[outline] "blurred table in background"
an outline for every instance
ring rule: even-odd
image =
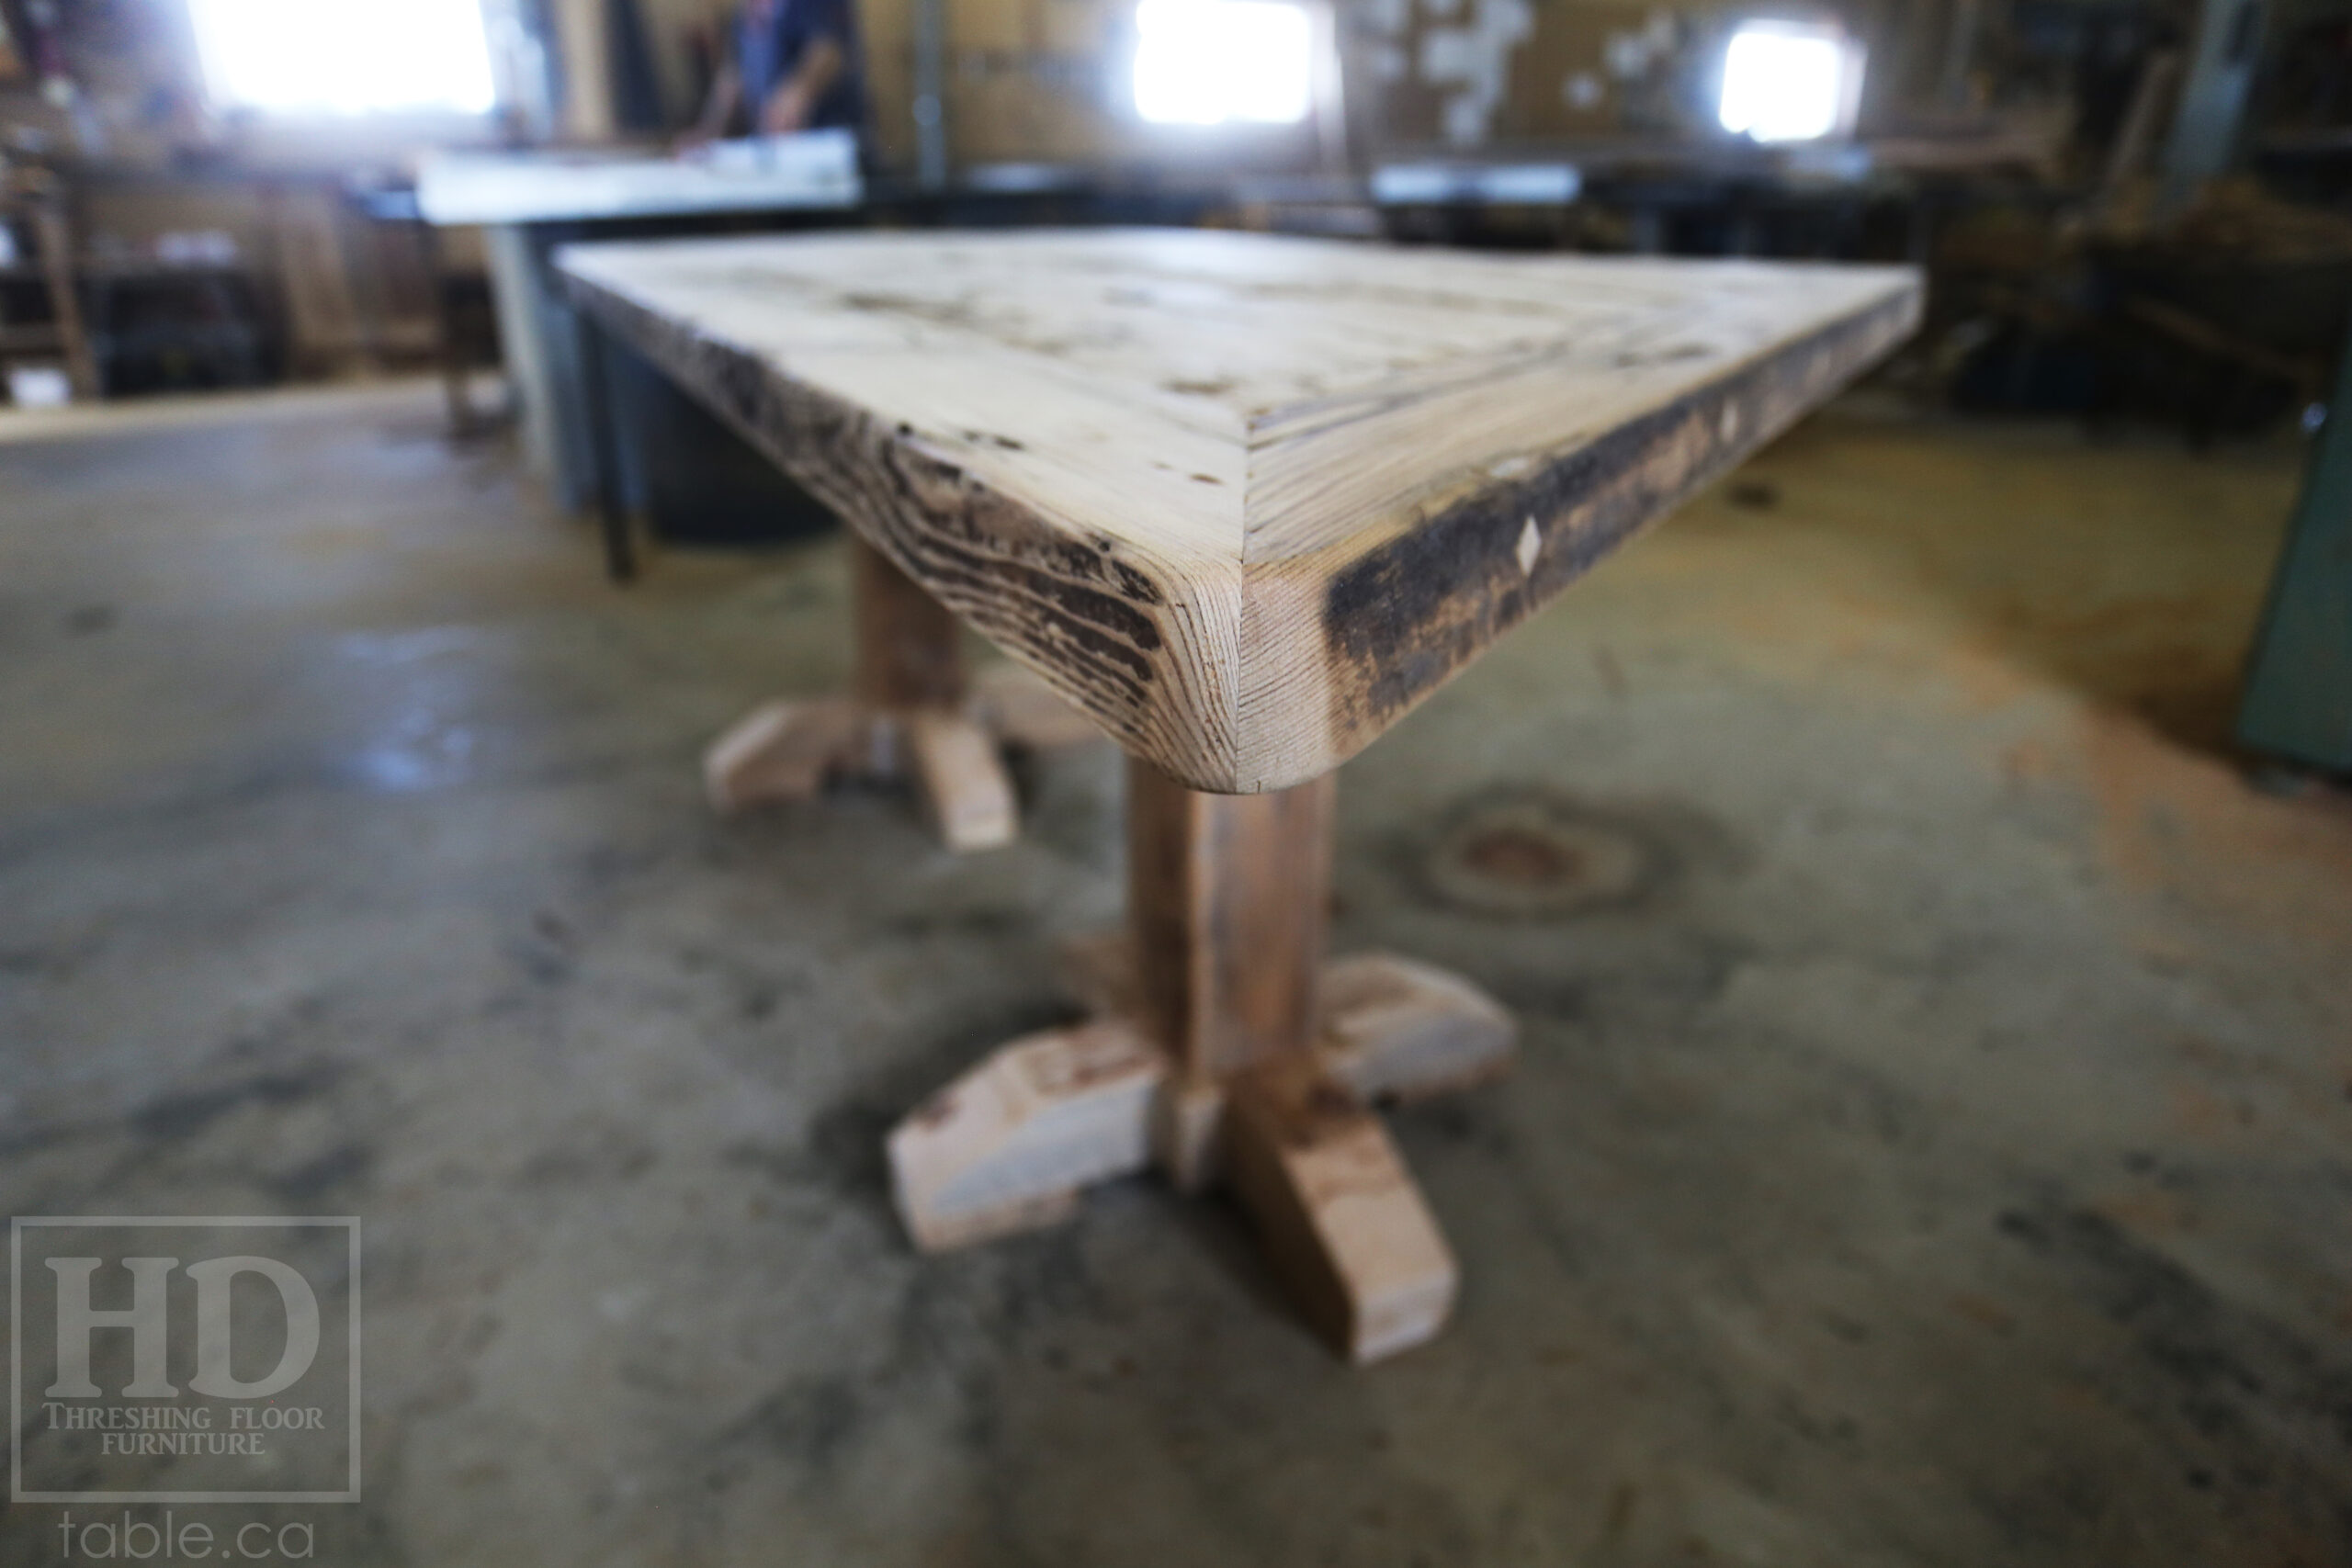
[[[570,306],[554,281],[548,257],[559,244],[582,238],[690,233],[759,220],[758,227],[775,227],[854,211],[865,197],[854,138],[844,130],[717,144],[694,156],[673,157],[643,152],[559,151],[443,153],[427,160],[420,169],[415,200],[420,217],[435,227],[481,226],[485,231],[493,303],[513,391],[520,406],[526,458],[568,511],[594,502],[577,342]],[[682,409],[663,409],[661,421],[672,436],[691,433],[694,416]],[[765,476],[765,466],[743,465],[744,471]]]

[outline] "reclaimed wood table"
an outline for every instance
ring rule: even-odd
[[[1814,407],[1914,329],[1921,287],[1910,269],[1476,255],[1215,232],[1102,231],[769,239],[579,246],[559,258],[582,304],[841,513],[861,542],[861,593],[899,634],[869,638],[868,703],[915,733],[952,714],[960,688],[935,676],[959,616],[1051,684],[1128,752],[1128,931],[1087,964],[1090,1021],[1010,1043],[911,1113],[888,1139],[897,1207],[919,1247],[946,1248],[1064,1218],[1087,1185],[1157,1165],[1188,1190],[1219,1179],[1235,1190],[1309,1318],[1349,1357],[1370,1360],[1435,1334],[1456,1295],[1456,1264],[1374,1110],[1486,1078],[1509,1065],[1516,1034],[1509,1014],[1464,981],[1397,956],[1325,957],[1335,770],[1504,633],[1634,535]]]

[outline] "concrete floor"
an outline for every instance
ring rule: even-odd
[[[2299,467],[2291,446],[2196,457],[2155,440],[2092,447],[2066,430],[1963,427],[1849,405],[1808,426],[1517,634],[1343,773],[1338,939],[1454,965],[1519,1010],[1527,1037],[1516,1078],[1393,1122],[1465,1269],[1460,1314],[1441,1342],[1369,1372],[1339,1366],[1286,1315],[1237,1214],[1135,1181],[1097,1193],[1070,1227],[937,1260],[911,1255],[887,1208],[878,1139],[898,1113],[989,1044],[1063,1013],[1047,972],[1053,941],[1116,915],[1118,761],[1102,746],[1040,763],[1023,845],[959,862],[883,795],[715,822],[697,795],[698,747],[751,702],[842,678],[843,572],[829,546],[757,559],[672,556],[632,592],[604,586],[587,537],[548,513],[503,447],[447,446],[430,389],[404,386],[0,427],[0,1180],[10,1213],[359,1213],[368,1253],[365,1503],[219,1512],[316,1520],[320,1560],[343,1564],[2199,1564],[2352,1562],[2352,812],[2339,795],[2253,791],[2216,748]],[[1438,863],[1464,820],[1499,810],[1613,832],[1643,859],[1622,897],[1503,913],[1463,897]],[[54,1562],[56,1508],[19,1505],[0,1520],[0,1562]]]

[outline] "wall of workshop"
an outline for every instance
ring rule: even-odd
[[[297,368],[332,369],[383,353],[413,355],[430,341],[433,276],[417,232],[368,222],[351,211],[341,185],[351,170],[393,167],[419,140],[408,126],[371,120],[330,127],[217,123],[204,111],[200,78],[184,0],[76,0],[61,8],[57,44],[79,92],[75,111],[66,114],[29,87],[0,92],[0,135],[10,146],[68,156],[76,251],[85,262],[127,275],[179,264],[198,238],[208,255],[226,242],[225,263],[250,279],[263,318],[283,315]],[[443,265],[478,265],[481,262],[444,249]]]
[[[1115,60],[1131,9],[1112,0],[947,0],[946,109],[950,145],[970,161],[1067,160],[1089,153],[1114,158],[1128,147],[1126,116],[1114,114],[1119,73]]]
[[[1465,149],[1705,129],[1704,86],[1692,81],[1737,20],[1759,15],[1836,17],[1865,42],[1871,57],[1863,108],[1865,129],[1895,125],[1932,100],[1957,0],[1699,0],[1669,7],[1640,0],[1336,0],[1354,137],[1362,151],[1433,146]],[[952,156],[960,166],[981,162],[1175,163],[1306,167],[1316,153],[1311,133],[1205,134],[1143,126],[1130,112],[1124,64],[1132,47],[1133,0],[945,0],[948,40],[946,110]],[[858,0],[869,60],[877,153],[891,167],[913,163],[913,0]],[[639,0],[652,12],[691,12],[709,0]]]
[[[945,0],[945,118],[951,158],[957,166],[999,163],[1185,165],[1225,168],[1306,167],[1317,154],[1312,128],[1164,128],[1147,125],[1133,115],[1127,65],[1133,48],[1134,0]],[[876,153],[889,167],[910,169],[914,164],[914,0],[858,0],[874,108]]]
[[[1781,0],[1699,0],[1669,6],[1632,0],[1358,0],[1345,7],[1351,86],[1371,99],[1357,122],[1382,147],[1442,146],[1463,149],[1629,135],[1662,135],[1712,129],[1711,69],[1730,29],[1740,21],[1759,17],[1836,18],[1866,45],[1870,59],[1863,107],[1863,129],[1889,124],[1932,93],[1955,0],[1843,0],[1816,4]]]
[[[1701,55],[1732,21],[1754,14],[1837,14],[1871,47],[1866,127],[1931,97],[1956,0],[1690,0],[1669,6],[1633,0],[1335,0],[1359,151],[1432,146],[1469,149],[1692,129],[1705,110],[1689,84],[1667,70],[1626,71],[1627,60],[1658,53],[1661,39]],[[1017,162],[1261,167],[1310,167],[1317,154],[1312,131],[1239,128],[1216,132],[1145,126],[1132,114],[1125,78],[1135,0],[946,0],[946,114],[950,151],[956,164]],[[886,167],[913,166],[914,0],[858,0],[873,101],[876,152]],[[723,48],[738,0],[636,0],[671,123],[690,119],[703,82],[693,43],[697,35]],[[185,25],[176,0],[88,0],[76,9],[104,42],[90,51],[113,68],[164,77],[157,57],[183,52]],[[549,8],[574,60],[598,33],[606,0],[552,0]],[[604,130],[568,114],[574,133]]]

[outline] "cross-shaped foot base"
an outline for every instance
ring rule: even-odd
[[[1080,996],[1108,1009],[1082,1024],[1036,1033],[1005,1044],[910,1115],[890,1134],[888,1152],[898,1208],[918,1247],[941,1251],[1069,1218],[1084,1187],[1158,1166],[1186,1191],[1220,1179],[1240,1198],[1307,1319],[1347,1358],[1363,1363],[1423,1342],[1442,1327],[1456,1292],[1457,1269],[1441,1232],[1374,1109],[1465,1088],[1508,1070],[1517,1032],[1511,1016],[1470,984],[1427,965],[1386,954],[1358,955],[1325,964],[1319,980],[1324,1021],[1309,1052],[1278,1055],[1216,1081],[1191,1081],[1128,1003],[1136,988],[1096,948],[1078,964]]]

